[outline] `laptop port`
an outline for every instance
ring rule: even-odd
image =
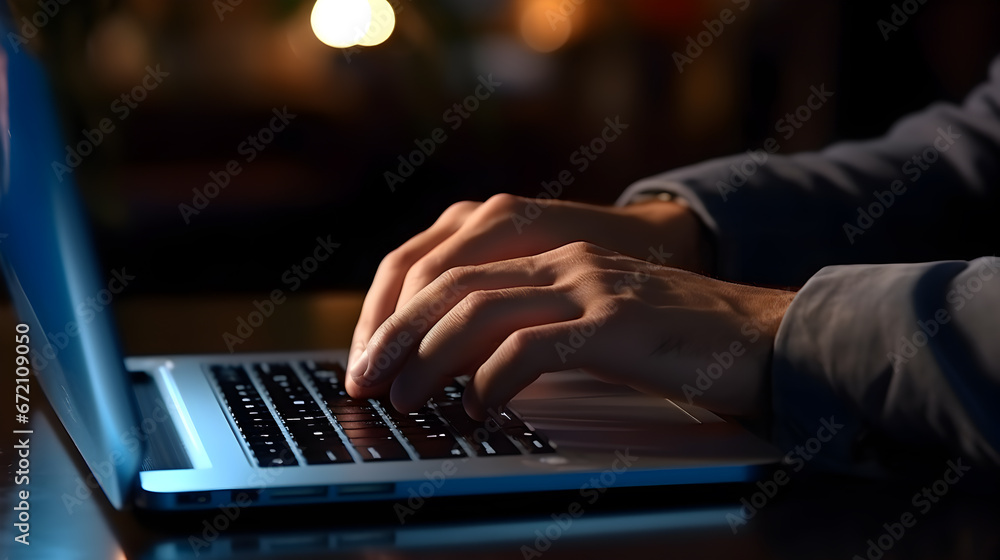
[[[338,495],[345,496],[371,495],[376,494],[391,494],[395,492],[395,483],[365,483],[361,484],[356,484],[337,486]]]
[[[201,505],[209,503],[211,500],[211,492],[186,492],[178,494],[177,501],[179,505]]]
[[[260,497],[261,491],[258,489],[241,489],[231,491],[231,501],[238,505],[244,505],[258,501]]]
[[[315,486],[313,487],[303,487],[281,488],[272,489],[268,493],[269,497],[275,501],[308,498],[319,498],[326,497],[327,493],[327,487],[323,486]]]

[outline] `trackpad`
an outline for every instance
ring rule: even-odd
[[[541,430],[542,425],[572,425],[603,424],[609,427],[618,425],[624,428],[662,429],[667,426],[698,425],[699,421],[666,399],[645,394],[623,385],[606,383],[578,370],[545,374],[520,393],[511,403],[511,407]]]
[[[707,412],[699,413],[700,421],[669,400],[642,393],[623,385],[606,383],[578,370],[543,375],[514,399],[510,406],[526,421],[564,449],[587,452],[606,452],[627,447],[636,451],[661,456],[678,456],[689,459],[727,455],[749,443],[741,441],[742,445],[734,445],[733,434],[742,430]]]

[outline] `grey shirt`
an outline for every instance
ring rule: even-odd
[[[831,423],[844,426],[810,460],[821,468],[876,476],[922,459],[962,457],[977,465],[1000,468],[1000,259],[995,257],[1000,246],[1000,57],[993,62],[990,80],[973,91],[962,105],[937,104],[899,121],[884,137],[867,141],[838,143],[822,151],[783,156],[762,149],[686,167],[637,182],[623,193],[618,204],[626,204],[646,192],[671,192],[685,198],[715,237],[718,276],[730,280],[764,285],[801,286],[780,327],[773,352],[771,438],[787,450],[803,444]]]

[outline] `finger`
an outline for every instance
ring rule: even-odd
[[[589,314],[578,319],[526,328],[513,332],[477,371],[465,389],[463,401],[466,412],[475,419],[485,419],[487,410],[499,410],[522,390],[544,373],[591,366],[608,355],[614,355],[616,348],[604,348],[598,335],[602,325],[594,315]]]
[[[531,261],[519,260],[452,269],[443,274],[382,323],[369,340],[364,358],[348,371],[348,388],[352,395],[361,397],[377,394],[393,379],[400,368],[430,328],[470,293],[481,290],[491,290],[522,286],[541,286],[553,284],[553,275],[546,269],[537,269]]]
[[[460,202],[449,207],[430,228],[416,235],[394,251],[381,262],[363,304],[362,310],[352,338],[348,361],[349,367],[355,364],[367,345],[372,334],[395,309],[402,283],[412,265],[459,229],[464,221],[481,203],[473,202]]]
[[[398,306],[402,305],[446,270],[460,266],[480,264],[530,256],[556,248],[567,241],[547,228],[536,227],[527,234],[517,228],[516,218],[524,211],[527,200],[511,195],[496,195],[475,209],[457,232],[431,250],[409,269],[400,291]],[[548,205],[554,205],[558,201],[548,201]]]
[[[565,321],[581,317],[583,310],[578,304],[566,297],[563,291],[551,286],[541,287],[524,287],[472,292],[435,324],[419,343],[417,353],[406,362],[393,382],[390,396],[393,406],[402,411],[415,411],[438,390],[458,375],[474,372],[476,367],[485,361],[512,332],[534,326]]]

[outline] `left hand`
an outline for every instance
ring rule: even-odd
[[[447,270],[393,313],[376,331],[369,341],[366,363],[353,367],[346,389],[357,398],[378,396],[390,388],[391,404],[401,411],[414,411],[457,375],[473,374],[464,394],[464,408],[473,418],[484,419],[488,409],[501,407],[535,379],[547,372],[580,368],[600,378],[669,398],[685,397],[684,387],[698,387],[698,372],[719,361],[715,371],[722,371],[694,403],[724,414],[751,416],[765,414],[769,406],[769,375],[774,336],[794,293],[729,283],[628,257],[580,241],[537,255]]]

